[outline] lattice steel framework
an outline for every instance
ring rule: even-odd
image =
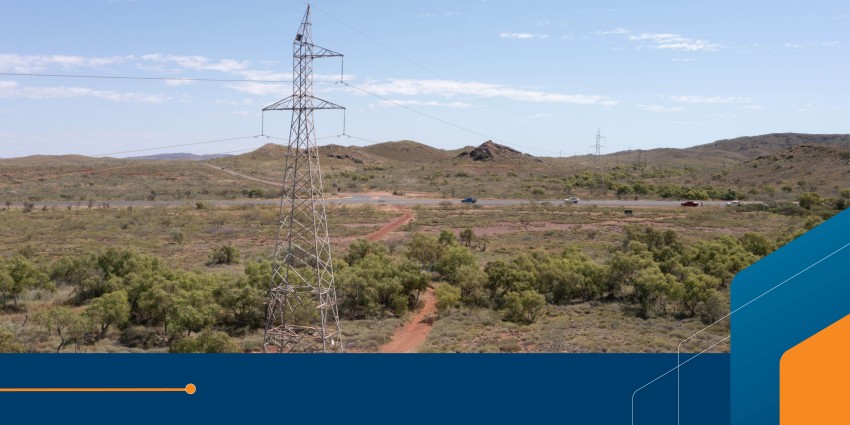
[[[594,148],[594,154],[593,159],[594,163],[597,167],[599,172],[602,173],[601,156],[601,149],[606,146],[601,144],[601,140],[608,138],[601,135],[601,129],[598,129],[596,136],[596,140],[594,146],[590,146]]]
[[[345,109],[340,106],[312,96],[312,62],[314,58],[341,57],[339,53],[312,44],[309,4],[293,46],[293,95],[266,107],[263,111],[292,110],[292,117],[289,141],[285,162],[283,192],[280,207],[280,225],[275,247],[271,282],[267,300],[266,321],[263,352],[343,352],[327,222],[318,152],[314,132],[313,111],[321,109]]]

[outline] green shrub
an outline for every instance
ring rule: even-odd
[[[810,211],[812,207],[821,204],[821,197],[817,193],[811,192],[805,192],[799,197],[798,201],[800,206]]]
[[[238,352],[239,348],[229,337],[226,333],[218,331],[213,331],[209,329],[204,329],[197,337],[191,338],[182,338],[173,342],[169,348],[169,352],[176,353],[229,353]]]
[[[533,290],[527,290],[520,292],[510,292],[506,294],[504,298],[505,320],[521,323],[533,323],[538,317],[545,307],[546,303],[544,296]]]
[[[228,244],[217,249],[212,252],[207,263],[208,266],[227,264],[239,264],[240,255],[239,251],[235,248]]]
[[[455,307],[461,299],[461,288],[453,286],[449,284],[443,284],[434,289],[434,294],[437,300],[437,307],[440,312],[445,312]]]

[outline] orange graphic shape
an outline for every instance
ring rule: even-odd
[[[843,425],[850,424],[850,315],[848,315],[788,350],[783,355],[780,361],[780,425],[839,424]]]
[[[54,388],[32,387],[10,388],[0,388],[0,393],[93,393],[116,392],[184,392],[191,395],[195,393],[197,389],[194,384],[189,383],[185,387],[175,388]]]

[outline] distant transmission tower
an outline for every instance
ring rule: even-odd
[[[293,46],[293,95],[267,107],[262,111],[291,110],[292,114],[289,142],[285,162],[280,225],[275,247],[270,289],[268,294],[263,352],[343,352],[330,245],[318,153],[314,132],[313,111],[321,109],[345,109],[340,106],[312,96],[312,62],[314,58],[339,57],[343,55],[312,44],[309,4]]]
[[[605,146],[601,144],[601,139],[605,139],[606,137],[601,135],[601,129],[597,130],[595,145],[591,147],[595,147],[594,156],[594,162],[597,168],[600,173],[602,172],[601,157],[601,149]]]

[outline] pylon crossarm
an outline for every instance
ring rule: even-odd
[[[329,49],[322,47],[309,43],[299,43],[310,53],[300,54],[296,54],[295,57],[300,58],[315,58],[338,57],[343,57],[342,53],[335,52]]]
[[[300,98],[300,99],[293,96],[290,96],[264,108],[263,111],[280,110],[291,110],[295,111],[308,109],[313,110],[338,109],[345,109],[344,107],[333,103],[323,99],[312,96],[305,96]],[[297,102],[299,99],[301,102]]]

